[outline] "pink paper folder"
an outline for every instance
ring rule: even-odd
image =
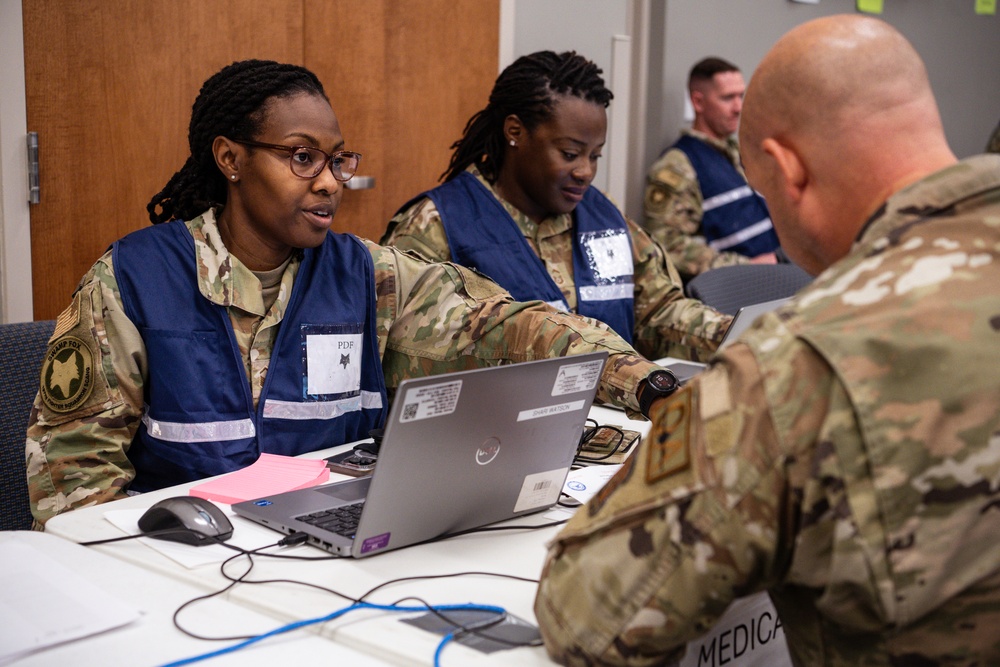
[[[191,488],[190,495],[226,504],[231,504],[274,494],[315,486],[328,481],[330,472],[323,459],[306,459],[263,453],[256,462],[245,468],[208,481]]]

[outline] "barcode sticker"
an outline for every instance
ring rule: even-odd
[[[522,483],[522,487],[515,504],[514,512],[527,511],[549,507],[557,501],[564,481],[569,471],[568,467],[544,472],[527,475]]]
[[[402,408],[399,419],[400,423],[431,418],[450,414],[455,411],[461,391],[462,381],[456,380],[407,390],[401,399],[397,397],[397,400],[402,400]]]
[[[604,363],[604,359],[574,364],[567,364],[560,367],[556,380],[551,392],[552,397],[589,390],[596,386],[600,378]]]

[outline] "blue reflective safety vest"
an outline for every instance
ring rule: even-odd
[[[517,224],[492,193],[470,173],[462,172],[457,177],[411,200],[400,212],[424,197],[430,198],[438,209],[454,261],[487,275],[510,293],[518,301],[541,300],[567,312],[568,307],[562,293],[549,274],[542,261],[527,242]],[[634,328],[634,270],[631,241],[625,219],[615,205],[594,187],[589,187],[573,213],[574,225],[573,268],[578,300],[577,313],[603,321],[631,344]]]
[[[751,188],[725,155],[707,143],[689,135],[684,135],[673,146],[686,154],[696,172],[703,199],[702,233],[710,246],[717,251],[735,252],[750,257],[776,250],[779,245],[764,199]]]
[[[113,263],[126,315],[136,325],[146,347],[149,374],[144,387],[145,411],[127,456],[137,470],[131,489],[143,492],[235,470],[253,463],[261,453],[295,455],[368,437],[369,430],[381,426],[385,417],[386,393],[375,333],[375,285],[373,260],[367,248],[351,235],[329,234],[323,244],[304,253],[275,343],[258,406],[254,409],[251,388],[226,308],[204,298],[199,289],[194,240],[183,221],[170,221],[134,232],[113,244]]]

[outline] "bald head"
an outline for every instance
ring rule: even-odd
[[[773,46],[754,73],[747,90],[739,132],[749,180],[762,191],[784,221],[771,212],[783,246],[803,267],[816,273],[846,254],[860,226],[894,191],[956,161],[946,143],[938,111],[921,58],[902,35],[881,20],[855,15],[842,15],[813,20],[790,31]],[[789,243],[825,246],[795,249]],[[771,202],[778,196],[787,200]]]

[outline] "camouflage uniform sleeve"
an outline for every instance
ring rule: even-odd
[[[43,362],[39,391],[30,414],[26,443],[26,462],[31,508],[37,525],[62,512],[124,497],[126,487],[134,477],[134,469],[126,455],[140,419],[143,405],[142,388],[145,371],[145,350],[138,332],[123,312],[110,257],[107,253],[82,280],[70,306],[60,315]]]
[[[664,249],[684,279],[688,279],[708,269],[737,264],[749,263],[749,259],[737,253],[716,251],[709,247],[701,232],[702,210],[702,197],[695,171],[685,154],[676,148],[666,153],[653,164],[647,174],[644,202],[644,228]]]
[[[655,359],[667,356],[705,361],[713,354],[732,320],[731,316],[720,313],[697,300],[685,297],[680,277],[661,247],[633,222],[627,220],[633,245],[635,294],[634,299],[635,321],[633,344],[647,358]]]
[[[482,275],[452,263],[430,263],[398,250],[367,242],[375,261],[377,300],[377,330],[384,375],[390,393],[403,379],[459,370],[604,350],[609,353],[598,394],[599,400],[626,408],[633,416],[639,410],[635,395],[638,383],[656,367],[604,324],[592,319],[560,312],[539,301],[515,302],[506,291]]]
[[[788,364],[762,374],[749,347],[737,343],[709,369],[676,394],[653,405],[651,433],[622,468],[589,503],[580,509],[550,545],[534,607],[551,658],[564,665],[661,665],[680,658],[686,644],[708,630],[733,600],[777,583],[796,548],[796,528],[811,521],[796,510],[803,483],[813,471],[809,453],[827,416],[833,381],[828,365],[800,345]],[[786,401],[781,416],[771,410],[763,385],[774,382],[785,391],[810,391],[808,400]],[[830,535],[811,544],[818,569],[823,567],[821,555],[830,556]],[[816,503],[815,516],[830,508]],[[831,532],[835,522],[825,522]]]
[[[415,253],[419,256],[434,262],[447,262],[452,260],[450,248],[440,215],[433,201],[427,197],[392,218],[380,242],[383,245],[393,246],[403,250]]]

